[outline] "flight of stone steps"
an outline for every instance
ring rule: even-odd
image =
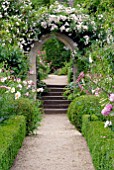
[[[69,105],[70,101],[66,100],[62,95],[64,91],[65,85],[47,85],[48,91],[48,92],[44,94],[42,98],[43,102],[44,109],[44,113],[53,114],[57,113],[61,114],[62,113],[66,113]]]

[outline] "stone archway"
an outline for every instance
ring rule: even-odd
[[[76,44],[72,39],[65,35],[60,33],[53,33],[43,35],[42,36],[38,42],[37,40],[34,44],[34,46],[29,53],[30,63],[30,70],[34,71],[33,72],[30,76],[29,74],[29,79],[33,80],[35,83],[35,88],[37,85],[37,79],[36,64],[36,59],[38,51],[39,50],[41,50],[43,45],[48,39],[52,38],[53,35],[57,37],[56,38],[62,42],[73,52],[75,50],[76,46]],[[74,76],[76,73],[76,69],[74,66],[73,71]],[[73,78],[75,81],[75,76]]]

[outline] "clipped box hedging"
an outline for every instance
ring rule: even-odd
[[[17,154],[19,149],[21,146],[26,133],[26,126],[25,117],[23,116],[15,116],[6,121],[1,125],[0,126],[0,170],[9,170],[12,165],[13,162]]]
[[[89,147],[93,162],[94,165],[96,170],[114,170],[114,132],[109,128],[104,128],[104,123],[100,121],[89,121],[89,115],[84,115],[82,119],[82,133],[86,139]]]
[[[104,119],[101,117],[103,117],[100,112],[101,112],[101,105],[99,103],[99,98],[95,96],[91,95],[85,95],[78,97],[72,101],[70,105],[69,106],[67,114],[68,114],[68,117],[72,124],[79,130],[81,130],[82,122],[82,117],[84,114],[88,114],[91,115],[96,114],[96,117],[97,115],[99,119]]]

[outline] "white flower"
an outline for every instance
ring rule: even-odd
[[[29,96],[29,92],[26,92],[25,95],[26,96],[28,97]]]
[[[84,30],[88,30],[88,26],[84,25],[82,26]]]
[[[31,80],[29,80],[28,83],[30,85],[32,85],[33,81]]]
[[[89,57],[89,63],[92,63],[93,61],[91,57],[91,54]]]
[[[18,78],[15,80],[19,83],[22,81],[20,80],[22,79]]]
[[[67,17],[62,15],[60,15],[60,19],[64,21],[68,18]]]
[[[34,89],[32,89],[33,94],[35,92],[37,91]]]
[[[65,22],[65,26],[69,26],[69,23],[67,22]]]
[[[14,93],[15,92],[15,88],[13,86],[10,91],[12,92],[10,93]]]
[[[64,29],[65,31],[65,26],[61,26],[60,29],[61,33]]]
[[[23,81],[23,85],[26,86],[27,85],[27,81]]]
[[[5,82],[7,79],[7,77],[4,77],[0,78],[1,83],[2,82]]]
[[[44,21],[45,22],[41,22],[41,25],[43,28],[47,28],[47,23]]]
[[[66,28],[66,32],[69,32],[70,30],[70,28]]]
[[[84,42],[86,46],[89,42],[89,36],[87,35],[84,36],[85,42]]]
[[[43,88],[39,88],[38,87],[37,92],[43,92],[45,90]]]
[[[27,87],[27,89],[30,89],[31,87],[30,83]]]
[[[0,69],[0,74],[2,71],[2,69]]]
[[[21,94],[18,90],[15,94],[15,100],[20,98],[21,96]]]
[[[107,128],[105,127],[112,126],[112,122],[107,120],[105,123],[104,127]]]
[[[78,31],[81,31],[82,25],[80,24],[78,25],[76,25]]]
[[[22,89],[22,85],[20,84],[18,84],[17,87],[21,89]]]
[[[92,89],[92,94],[96,93],[94,92],[96,91]]]
[[[59,28],[58,27],[58,26],[54,24],[52,24],[51,31]]]

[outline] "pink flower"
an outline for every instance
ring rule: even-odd
[[[35,71],[31,70],[30,69],[29,74],[33,75],[31,74],[34,74],[34,72]]]
[[[111,95],[110,93],[109,100],[112,102],[114,102],[114,93],[112,93]]]
[[[41,53],[39,49],[38,51],[38,55],[42,54]]]
[[[111,104],[107,104],[101,112],[102,115],[107,116],[109,115],[113,107]]]
[[[84,72],[81,72],[78,77],[76,81],[77,84],[82,78],[84,78],[85,74],[84,76]]]
[[[29,96],[29,92],[26,92],[25,95],[26,96],[28,97]]]
[[[80,84],[78,84],[79,88],[82,90],[83,90],[83,86]]]

